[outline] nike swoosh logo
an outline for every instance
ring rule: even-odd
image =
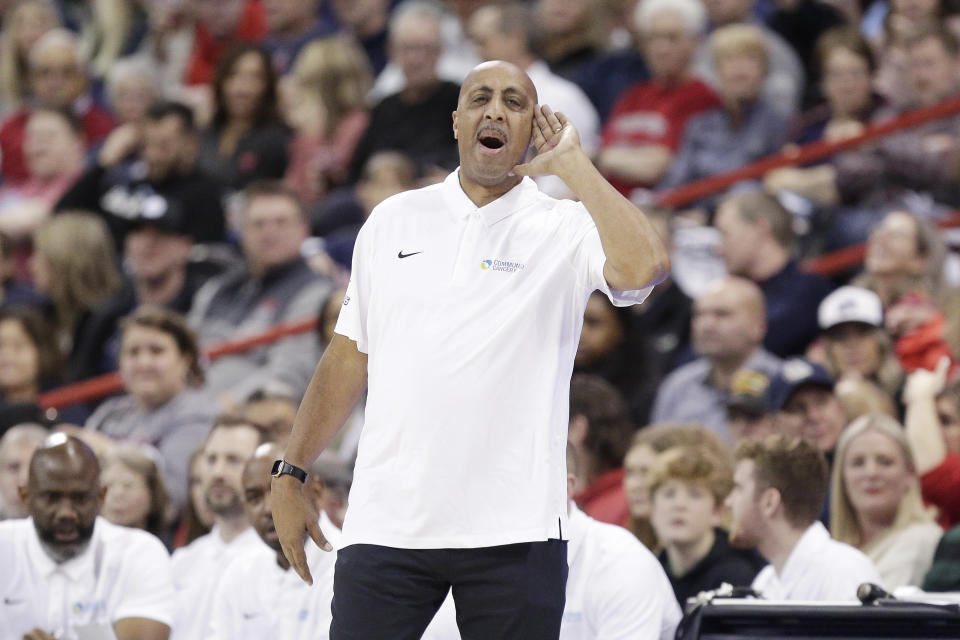
[[[397,257],[401,259],[405,258],[422,253],[422,251],[414,252],[405,254],[400,250]]]
[[[260,614],[257,612],[250,613],[244,612],[242,613],[244,619],[251,619],[259,616]]]
[[[21,599],[15,599],[7,597],[5,597],[4,600],[4,604],[7,605],[14,605],[22,603],[25,600]]]

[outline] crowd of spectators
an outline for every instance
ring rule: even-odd
[[[957,237],[936,227],[960,205],[960,115],[954,114],[844,149],[815,162],[783,167],[671,209],[656,204],[664,192],[809,143],[845,141],[907,112],[960,95],[960,3],[949,0],[457,0],[151,0],[18,0],[0,3],[0,519],[0,565],[31,559],[26,569],[0,578],[5,604],[27,602],[0,631],[0,640],[39,630],[70,639],[77,625],[110,623],[119,638],[260,637],[326,625],[333,561],[321,551],[309,556],[316,586],[301,585],[279,550],[269,508],[268,462],[280,455],[299,402],[337,321],[358,229],[378,204],[398,192],[438,182],[458,166],[451,117],[465,73],[482,60],[504,59],[528,71],[543,102],[569,116],[597,167],[620,192],[644,207],[672,254],[674,271],[639,308],[616,308],[601,294],[588,299],[570,390],[571,567],[563,638],[630,633],[670,638],[688,598],[728,582],[776,599],[853,599],[857,582],[960,592],[960,262]],[[330,541],[343,521],[363,415],[362,402],[311,471],[310,491]],[[122,393],[52,408],[40,402],[45,391],[118,371]],[[318,329],[208,360],[209,347],[319,315]],[[804,270],[804,259],[863,242],[863,265],[823,276]],[[80,599],[69,611],[35,604],[56,590]],[[553,197],[569,197],[567,185],[549,176],[536,182]],[[446,613],[429,637],[456,637]],[[87,576],[91,552],[109,571]],[[82,584],[113,578],[92,597]]]

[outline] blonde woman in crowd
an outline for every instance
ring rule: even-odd
[[[650,475],[658,455],[674,447],[687,446],[702,446],[722,459],[730,460],[730,451],[721,439],[712,431],[698,423],[664,423],[651,424],[636,433],[624,458],[624,489],[627,497],[630,516],[630,530],[652,551],[657,552],[660,546],[650,520],[651,512]]]
[[[307,206],[317,202],[331,189],[344,182],[357,144],[369,124],[369,113],[365,97],[373,84],[370,67],[363,49],[348,35],[335,35],[313,41],[304,48],[295,61],[291,74],[283,79],[281,95],[285,120],[295,133],[290,148],[290,158],[285,180]]]
[[[101,348],[100,344],[90,344],[91,340],[84,330],[85,324],[93,310],[112,295],[121,285],[113,243],[105,222],[94,213],[62,213],[42,224],[34,234],[34,252],[30,265],[34,284],[37,290],[50,298],[53,305],[58,340],[63,352],[70,355],[68,368],[73,371],[75,362],[83,362],[84,350]]]
[[[943,532],[923,503],[913,455],[902,426],[894,419],[882,414],[872,414],[859,418],[849,425],[838,442],[831,483],[830,528],[834,539],[856,547],[868,555],[880,574],[885,588],[891,590],[904,585],[920,585],[932,562],[934,552]]]
[[[157,462],[160,458],[156,451],[139,445],[122,444],[113,449],[104,459],[101,475],[101,484],[107,489],[102,508],[102,515],[114,524],[146,530],[165,541],[169,531],[169,502],[161,469]]]
[[[0,113],[5,113],[20,107],[29,96],[28,55],[34,43],[45,33],[61,25],[59,14],[52,2],[45,0],[24,0],[12,8],[3,21],[3,27],[0,31]]]

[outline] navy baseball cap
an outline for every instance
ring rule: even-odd
[[[762,372],[748,369],[741,369],[735,372],[731,380],[731,389],[726,401],[727,410],[738,410],[757,417],[763,416],[767,411],[767,405],[766,396],[771,382],[769,377]]]
[[[794,358],[784,362],[778,375],[774,376],[768,388],[768,405],[771,412],[780,411],[800,387],[812,385],[832,390],[834,386],[834,381],[830,374],[820,365],[803,358]]]

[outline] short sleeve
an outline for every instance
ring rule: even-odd
[[[175,597],[172,576],[172,566],[170,557],[160,541],[147,533],[137,532],[136,540],[132,539],[127,546],[124,561],[127,566],[124,572],[126,581],[121,591],[122,595],[114,614],[113,622],[128,618],[144,618],[157,621],[172,627],[175,608]]]
[[[350,278],[334,331],[356,342],[358,350],[364,353],[368,353],[368,339],[367,312],[369,307],[370,285],[370,272],[373,258],[370,226],[373,219],[371,215],[359,232],[353,253]]]
[[[612,304],[619,307],[624,307],[642,303],[650,293],[653,287],[647,287],[636,290],[618,291],[610,288],[603,273],[606,259],[596,226],[583,206],[578,204],[579,211],[573,212],[576,217],[576,232],[577,236],[574,247],[574,262],[579,275],[591,291],[598,290],[605,294]]]

